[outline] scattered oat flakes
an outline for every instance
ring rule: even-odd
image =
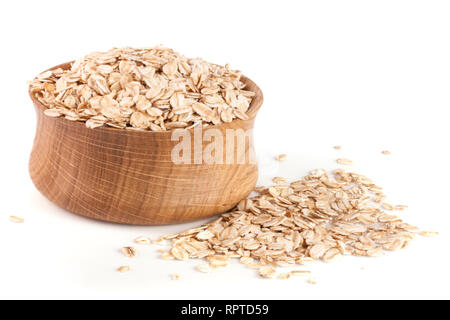
[[[11,216],[9,217],[10,221],[17,223],[24,223],[24,218],[16,216]]]
[[[383,155],[389,155],[392,153],[390,151],[384,150],[381,152]]]
[[[345,158],[339,158],[335,161],[339,164],[344,165],[352,165],[353,163],[353,161]]]
[[[123,247],[121,250],[123,254],[130,258],[132,258],[136,256],[137,252],[135,248],[130,246],[126,246],[128,247]]]
[[[135,242],[139,244],[148,245],[152,243],[151,239],[147,237],[141,236],[137,238],[136,237]]]
[[[237,258],[249,268],[258,269],[264,276],[271,276],[273,267],[290,267],[305,264],[318,259],[328,262],[341,255],[368,256],[381,256],[387,250],[393,251],[403,248],[409,244],[418,231],[416,227],[404,222],[398,216],[387,214],[381,200],[385,198],[382,189],[365,176],[340,169],[334,170],[331,175],[323,169],[313,171],[302,179],[283,185],[258,188],[258,195],[241,201],[234,209],[199,227],[171,236],[172,248],[170,252],[181,260],[192,258],[205,258],[212,264],[208,268],[226,265],[231,258]],[[290,275],[308,275],[309,271],[295,270]]]
[[[288,158],[287,154],[280,154],[276,156],[275,159],[275,160],[280,161],[284,161],[288,159]]]
[[[130,267],[128,266],[120,266],[117,270],[122,273],[130,271]]]
[[[312,279],[308,279],[307,282],[313,285],[317,284],[316,280]]]

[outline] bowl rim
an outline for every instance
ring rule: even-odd
[[[245,84],[254,86],[255,90],[249,90],[256,93],[250,104],[249,108],[246,114],[250,117],[246,121],[238,118],[230,122],[213,125],[209,125],[202,128],[211,129],[227,127],[232,123],[237,125],[251,121],[254,121],[255,118],[264,101],[263,93],[259,86],[249,78],[243,75],[242,74],[241,79]],[[106,132],[116,133],[121,132],[121,133],[140,134],[171,134],[175,131],[180,130],[192,131],[196,128],[179,128],[171,130],[162,131],[140,130],[135,130],[105,126],[97,127],[93,129],[87,128],[84,121],[74,121],[68,120],[62,117],[55,117],[54,119],[58,121],[65,121],[63,122],[81,126],[86,129]],[[48,108],[35,97],[31,90],[31,83],[28,88],[28,93],[33,103],[42,113]],[[53,70],[60,68],[67,69],[76,61],[70,61],[52,67],[40,73]]]

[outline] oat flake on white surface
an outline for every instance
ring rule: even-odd
[[[172,249],[168,255],[180,260],[195,258],[206,258],[210,263],[209,267],[213,269],[222,266],[226,266],[230,258],[240,258],[240,262],[250,268],[258,269],[262,277],[273,277],[277,267],[293,267],[317,260],[330,262],[342,255],[364,256],[373,257],[383,255],[385,251],[394,251],[406,247],[418,232],[417,228],[405,222],[398,217],[383,211],[387,204],[376,202],[378,198],[385,197],[381,189],[365,176],[340,169],[336,170],[330,176],[324,169],[313,171],[302,179],[289,184],[258,188],[258,195],[241,201],[233,210],[204,225],[175,235],[171,235]],[[308,271],[291,271],[292,275],[308,274]]]

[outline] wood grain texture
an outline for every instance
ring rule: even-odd
[[[179,142],[170,140],[172,132],[143,132],[104,127],[92,129],[86,128],[84,123],[49,117],[44,115],[45,107],[30,93],[37,115],[37,129],[29,164],[30,176],[38,190],[51,201],[68,211],[95,219],[118,223],[142,225],[152,225],[178,223],[212,216],[229,210],[253,190],[257,179],[257,167],[256,163],[232,164],[174,164],[171,160],[171,150]],[[249,108],[249,120],[235,120],[230,123],[206,127],[220,130],[224,136],[227,129],[240,129],[247,130],[253,128],[255,117],[263,101],[262,91],[250,79],[243,77],[243,81],[247,84],[247,89],[257,93]],[[253,147],[246,144],[245,152],[247,158],[252,151]],[[70,63],[54,67],[68,68]],[[191,142],[191,153],[194,154],[194,144]],[[203,147],[210,143],[203,141]]]

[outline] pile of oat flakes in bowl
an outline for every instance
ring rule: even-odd
[[[207,62],[199,58],[189,59],[168,48],[155,47],[142,49],[124,48],[117,48],[104,52],[94,52],[73,63],[68,71],[60,68],[44,72],[36,77],[30,84],[30,91],[47,109],[45,115],[55,117],[63,117],[69,120],[85,122],[88,129],[103,126],[139,130],[164,131],[179,128],[189,128],[199,125],[219,124],[237,119],[248,119],[247,113],[254,93],[246,90],[239,71],[232,70],[228,65],[224,67]]]

